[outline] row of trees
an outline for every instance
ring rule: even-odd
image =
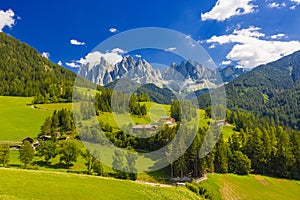
[[[147,110],[146,105],[142,105],[138,102],[145,102],[150,101],[150,97],[146,94],[143,93],[139,96],[135,93],[130,96],[127,94],[123,92],[114,92],[110,89],[103,88],[101,91],[96,94],[95,99],[95,103],[97,110],[101,111],[102,112],[114,112],[123,113],[128,112],[134,115],[143,116],[147,114]],[[113,108],[111,107],[114,106]]]
[[[68,135],[72,135],[76,134],[76,130],[72,112],[66,109],[63,109],[59,111],[54,111],[53,115],[51,117],[47,117],[43,125],[42,125],[40,134],[37,136],[43,136],[48,135],[46,136],[51,136],[51,140],[56,141],[57,138],[64,138]]]
[[[215,146],[208,155],[204,158],[199,159],[199,153],[200,149],[203,144],[204,138],[207,134],[216,135],[220,133],[219,127],[212,126],[209,131],[205,128],[201,127],[198,131],[192,130],[189,126],[186,132],[197,132],[196,136],[191,146],[188,147],[186,141],[183,139],[176,142],[180,147],[170,147],[167,156],[172,157],[178,149],[188,149],[176,162],[170,164],[170,173],[171,177],[182,177],[186,175],[191,175],[198,178],[202,173],[209,172],[247,174],[251,172],[268,175],[272,175],[289,178],[295,178],[299,179],[300,163],[300,136],[299,132],[288,128],[276,125],[274,120],[264,119],[258,118],[253,115],[248,113],[227,111],[227,121],[235,126],[236,132],[226,140],[221,134]],[[109,127],[105,130],[107,138],[117,146],[121,148],[132,148],[136,150],[153,151],[165,146],[174,138],[180,129],[180,126],[164,126],[156,135],[148,138],[136,137],[132,135],[130,127],[121,131],[113,131]],[[95,137],[98,135],[99,140],[96,142],[101,142],[101,138],[95,130],[90,132],[90,136]],[[184,130],[185,120],[181,125]]]

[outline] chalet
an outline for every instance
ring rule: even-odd
[[[168,116],[164,116],[160,118],[160,122],[162,122],[164,124],[168,125],[172,125],[176,124],[176,120],[173,118]]]
[[[158,127],[157,125],[148,124],[146,125],[139,125],[133,126],[132,131],[133,133],[137,133],[137,132],[141,131],[145,130],[143,131],[154,132],[156,131]]]
[[[51,136],[47,135],[43,135],[38,138],[41,139],[43,141],[51,140]]]
[[[218,120],[217,122],[216,120],[216,125],[219,126],[226,126],[227,125],[227,121],[225,120]]]
[[[27,141],[31,144],[35,143],[34,142],[34,139],[29,137],[27,137],[22,140],[22,144],[25,144],[25,141]]]
[[[21,149],[21,145],[14,144],[16,145],[10,145],[10,150],[16,150]]]

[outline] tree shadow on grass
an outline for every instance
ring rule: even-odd
[[[32,164],[37,165],[40,167],[44,167],[50,169],[71,169],[69,168],[73,166],[73,164],[69,164],[61,163],[52,164],[51,162],[41,161],[36,161]]]

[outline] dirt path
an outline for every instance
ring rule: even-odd
[[[146,185],[157,187],[175,187],[172,185],[166,184],[154,183],[146,182],[138,180],[136,181],[135,182]]]

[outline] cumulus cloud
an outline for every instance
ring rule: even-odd
[[[66,62],[65,64],[70,67],[75,68],[79,68],[80,66],[80,64],[79,64],[75,61],[71,62]]]
[[[216,45],[233,44],[235,45],[233,47],[226,57],[228,60],[235,61],[241,66],[248,68],[253,68],[259,65],[274,61],[279,59],[284,56],[292,53],[300,49],[300,41],[282,41],[266,40],[265,34],[260,32],[260,28],[252,26],[248,27],[250,28],[238,30],[234,30],[232,34],[219,36],[214,36],[207,40],[207,43],[212,43]]]
[[[286,7],[286,3],[285,2],[281,3],[282,4],[275,2],[271,2],[273,3],[269,3],[267,6],[270,8],[281,8]]]
[[[4,27],[8,26],[6,27],[13,28],[11,27],[15,24],[15,20],[14,18],[15,14],[13,10],[9,9],[6,11],[0,10],[0,32],[2,32],[4,28]]]
[[[291,0],[291,1],[296,3],[299,4],[300,4],[300,0]]]
[[[122,56],[118,53],[110,52],[102,53],[98,51],[94,51],[96,52],[89,53],[85,58],[82,58],[77,62],[84,65],[88,64],[91,65],[95,65],[100,63],[101,58],[104,58],[109,64],[114,65],[122,61]]]
[[[115,28],[111,28],[110,27],[109,32],[114,33],[116,33],[118,30]]]
[[[83,45],[87,44],[85,42],[81,42],[75,39],[71,39],[70,42],[70,44],[78,46]]]
[[[143,57],[141,55],[137,54],[136,53],[135,57],[139,58]]]
[[[223,21],[230,18],[234,16],[237,16],[249,14],[255,12],[255,8],[259,6],[252,4],[253,0],[218,0],[216,4],[212,9],[212,10],[203,14],[202,12],[201,17],[202,21],[211,20]]]
[[[178,48],[172,47],[168,48],[164,50],[167,51],[172,52],[176,50]]]
[[[43,52],[41,53],[42,57],[49,59],[50,55],[50,53],[48,52]]]
[[[188,35],[184,38],[187,40],[187,44],[192,47],[195,47],[196,45],[193,40],[191,36],[192,35]]]
[[[285,34],[281,33],[280,34],[272,35],[271,37],[272,39],[276,39],[287,38],[287,36]]]
[[[216,48],[216,44],[212,44],[212,45],[208,47],[211,49],[212,49]]]
[[[119,48],[114,48],[116,49],[111,50],[111,53],[123,54],[127,52],[125,51],[124,50]]]
[[[295,4],[294,6],[292,6],[291,5],[290,10],[295,10],[296,8]]]
[[[225,60],[227,61],[222,61],[222,63],[220,64],[225,65],[230,65],[232,62],[229,60]]]
[[[59,60],[57,64],[61,66],[63,65],[62,61],[60,59],[60,62]]]
[[[83,58],[80,59],[76,61],[68,62],[66,64],[67,66],[75,68],[79,68],[81,65],[85,65],[94,66],[101,63],[101,58],[104,58],[109,64],[114,65],[122,61],[123,57],[122,58],[122,54],[126,52],[125,50],[118,48],[116,48],[114,49],[105,53],[102,53],[98,51],[95,51],[88,54]]]

